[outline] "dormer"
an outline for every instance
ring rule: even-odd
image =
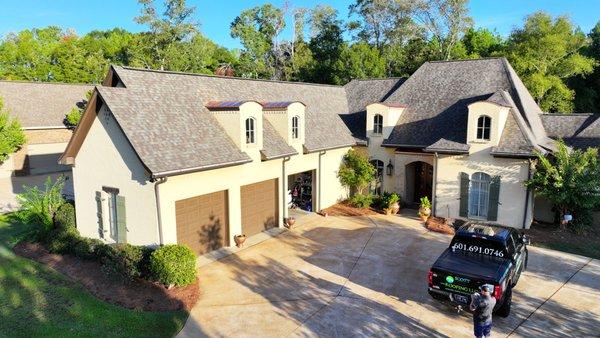
[[[473,103],[468,106],[467,144],[479,145],[477,148],[498,146],[509,112],[512,107],[505,96],[505,93],[499,91],[486,100]]]
[[[303,145],[305,142],[305,124],[306,126],[305,111],[306,107],[302,102],[294,101],[282,101],[278,102],[263,102],[262,107],[264,116],[273,126],[285,141],[298,152],[301,153]]]
[[[385,139],[389,137],[398,120],[406,108],[406,105],[393,105],[381,103],[373,103],[366,107],[367,112],[366,121],[366,136],[370,139]]]
[[[234,142],[239,148],[253,158],[260,158],[259,152],[263,146],[263,126],[262,105],[255,101],[211,101],[206,104],[206,107],[213,115]]]

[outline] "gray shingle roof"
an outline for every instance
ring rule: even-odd
[[[425,148],[425,151],[429,152],[452,153],[459,154],[466,153],[468,154],[470,147],[468,144],[460,143],[447,140],[442,138],[437,141],[433,144]]]
[[[356,141],[338,115],[348,111],[344,87],[222,77],[147,70],[122,67],[114,67],[116,73],[127,88],[100,87],[100,94],[115,115],[124,132],[149,170],[155,174],[193,168],[231,164],[248,161],[249,157],[238,149],[205,106],[208,101],[237,101],[254,100],[261,102],[301,101],[306,105],[305,147],[308,152],[354,145]],[[276,139],[269,139],[264,150],[269,156],[286,153]]]
[[[600,123],[599,119],[600,115],[582,114],[572,114],[568,115],[562,114],[541,114],[543,124],[549,136],[555,139],[563,139],[566,144],[574,148],[583,149],[590,147],[600,147]]]
[[[514,118],[523,122],[516,124],[515,128],[520,128],[520,136],[526,138],[525,142],[529,142],[531,147],[536,147],[547,140],[539,115],[541,111],[512,68],[504,58],[435,62],[429,62],[420,67],[403,85],[386,99],[384,103],[408,105],[388,139],[384,141],[384,145],[393,146],[428,147],[441,139],[462,144],[466,143],[466,130],[469,104],[480,101],[490,100],[495,103],[511,107],[521,118]],[[503,145],[504,150],[521,151],[521,145],[513,145],[507,140]]]
[[[354,136],[361,140],[365,140],[366,126],[366,111],[365,107],[370,104],[383,101],[400,86],[407,79],[403,78],[389,78],[385,79],[354,79],[344,86],[348,102],[348,113],[341,116],[344,121]]]
[[[8,110],[11,115],[16,117],[24,128],[45,127],[64,127],[63,121],[66,115],[73,108],[83,104],[86,97],[86,93],[95,87],[91,85],[83,85],[51,83],[13,81],[0,81],[0,98],[4,100],[4,105]]]
[[[268,160],[282,157],[287,156],[296,155],[298,152],[286,142],[267,119],[263,117],[263,149],[261,150],[261,154],[264,160]]]

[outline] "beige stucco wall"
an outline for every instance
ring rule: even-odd
[[[75,160],[75,165],[73,169],[73,178],[76,209],[77,227],[82,235],[94,238],[99,238],[95,195],[95,191],[102,191],[102,186],[117,188],[121,191],[118,194],[125,197],[127,231],[127,242],[138,245],[154,245],[158,243],[157,219],[153,184],[149,182],[143,166],[112,116],[105,117],[109,112],[104,105],[94,121]],[[106,198],[103,202],[105,230],[108,230],[108,203]],[[113,242],[109,232],[105,232],[105,238],[107,242]]]
[[[287,107],[287,109],[281,110],[271,110],[263,111],[264,116],[273,126],[277,131],[281,137],[299,153],[302,153],[302,146],[305,142],[305,104],[298,102],[294,102]],[[292,136],[292,118],[297,116],[299,120],[298,126],[299,128],[298,138],[294,139]]]
[[[234,243],[233,236],[241,233],[241,208],[240,187],[246,185],[271,179],[278,178],[279,188],[279,226],[283,226],[283,218],[287,216],[287,209],[284,205],[287,195],[287,175],[313,170],[316,172],[315,182],[316,194],[321,193],[321,197],[314,196],[317,209],[325,208],[347,197],[346,189],[340,185],[337,174],[342,158],[350,148],[342,148],[327,151],[323,154],[315,153],[294,155],[285,162],[285,168],[283,167],[284,159],[278,159],[267,161],[255,161],[242,165],[177,176],[169,177],[166,183],[160,185],[161,214],[164,238],[165,243],[176,243],[176,226],[175,201],[217,191],[228,190],[230,237],[230,243]],[[319,156],[321,161],[319,171]]]
[[[29,144],[27,153],[29,164],[29,173],[32,175],[66,171],[71,170],[68,166],[59,164],[58,160],[60,156],[64,151],[66,147],[67,143],[49,143],[47,144]]]

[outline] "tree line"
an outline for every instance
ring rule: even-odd
[[[350,5],[348,18],[342,18],[335,9],[327,5],[318,5],[312,8],[294,8],[288,4],[278,7],[268,3],[242,11],[229,25],[230,35],[241,42],[241,49],[229,49],[219,45],[200,32],[199,25],[194,19],[196,8],[187,5],[184,0],[166,0],[158,6],[154,0],[139,0],[140,14],[132,20],[147,27],[142,33],[133,33],[119,28],[103,31],[93,31],[81,36],[71,30],[53,26],[29,29],[6,35],[0,42],[0,79],[89,83],[100,83],[110,64],[208,74],[232,75],[245,77],[333,84],[344,84],[355,78],[410,76],[424,61],[448,60],[503,56],[507,58],[544,111],[563,113],[600,113],[600,22],[588,33],[583,32],[566,16],[555,17],[543,12],[532,13],[506,37],[484,28],[476,29],[468,11],[468,0],[356,0]],[[294,33],[291,39],[283,39],[282,32],[290,24]]]

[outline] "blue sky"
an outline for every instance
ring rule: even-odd
[[[2,9],[0,16],[0,35],[28,28],[56,25],[67,28],[72,28],[81,35],[95,29],[109,29],[115,27],[120,27],[133,31],[139,31],[145,29],[132,21],[139,11],[139,6],[135,0],[90,0],[86,1],[72,0],[2,0]],[[543,10],[554,15],[567,14],[586,34],[600,19],[600,0],[471,0],[470,7],[471,14],[474,18],[476,26],[494,29],[502,35],[507,35],[516,26],[521,25],[524,17],[534,11]],[[231,48],[239,46],[239,42],[229,36],[229,25],[236,15],[244,9],[268,2],[259,0],[211,0],[188,0],[188,3],[197,7],[196,20],[200,23],[202,32],[218,43]],[[348,7],[352,0],[288,0],[293,7],[312,7],[320,3],[327,3],[339,10],[342,17],[347,17]],[[281,6],[285,0],[272,0],[271,3]],[[284,38],[291,36],[291,26],[284,33]]]

